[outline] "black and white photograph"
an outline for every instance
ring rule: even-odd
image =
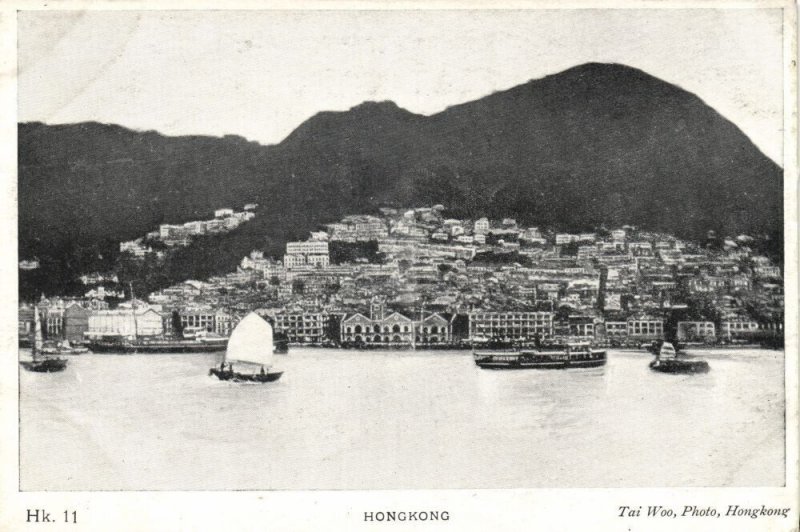
[[[3,434],[16,451],[5,455],[4,497],[21,510],[1,521],[16,531],[55,521],[65,530],[108,530],[97,495],[158,497],[177,491],[203,501],[187,521],[154,521],[147,508],[127,509],[123,530],[216,529],[243,509],[215,501],[211,494],[244,497],[276,520],[230,522],[236,529],[304,529],[336,496],[350,500],[331,528],[567,529],[582,517],[578,500],[604,493],[597,520],[607,530],[794,530],[797,524],[797,338],[796,21],[793,3],[642,4],[492,7],[365,4],[186,9],[97,3],[79,8],[33,3],[2,11],[5,64],[16,75],[2,86],[8,118],[3,179],[6,230],[3,289],[9,315],[4,327]],[[561,494],[562,523],[545,526],[543,500]],[[321,501],[319,507],[274,504],[291,493]],[[515,528],[495,499],[521,512]],[[73,501],[37,505],[37,494]],[[417,502],[392,505],[392,492]],[[381,501],[360,504],[355,492]]]

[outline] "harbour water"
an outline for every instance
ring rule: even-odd
[[[20,486],[22,490],[152,490],[472,488],[733,486],[778,486],[784,484],[784,352],[766,350],[704,351],[713,370],[706,375],[669,375],[649,371],[647,353],[611,351],[606,367],[581,370],[490,371],[477,368],[468,352],[376,352],[294,348],[288,356],[277,357],[277,368],[286,372],[274,385],[234,384],[208,377],[208,368],[218,362],[216,355],[84,355],[72,357],[66,372],[54,374],[20,373]]]

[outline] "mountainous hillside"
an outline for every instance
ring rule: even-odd
[[[176,222],[208,216],[215,207],[260,203],[260,215],[238,236],[240,248],[259,247],[278,255],[284,238],[298,238],[318,225],[348,213],[372,211],[381,204],[413,205],[443,203],[457,216],[515,216],[521,223],[554,226],[570,230],[625,223],[697,238],[710,229],[722,234],[767,233],[782,243],[782,169],[768,158],[736,127],[694,95],[633,68],[611,64],[586,64],[460,105],[428,117],[407,112],[391,102],[367,102],[345,112],[321,112],[302,124],[278,146],[263,146],[238,137],[171,137],[95,123],[51,126],[38,123],[19,124],[19,242],[21,258],[38,257],[53,270],[50,284],[56,288],[83,268],[100,268],[113,261],[115,242],[141,235],[162,222]]]

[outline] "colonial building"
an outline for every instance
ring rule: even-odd
[[[542,340],[553,336],[553,312],[491,312],[477,311],[469,314],[469,324],[470,338],[475,341],[496,338],[501,338],[511,340],[533,340],[538,334]]]
[[[341,323],[341,342],[354,343],[375,346],[414,346],[418,343],[423,345],[449,342],[451,337],[450,324],[445,318],[435,312],[419,321],[415,321],[397,312],[393,312],[384,317],[382,314],[375,314],[370,318],[358,313],[346,317]]]
[[[367,334],[372,332],[373,320],[359,313],[356,313],[345,318],[342,323],[341,332],[341,341],[352,343],[366,343],[367,339]]]
[[[416,337],[415,339],[418,344],[429,344],[446,343],[450,342],[451,334],[449,323],[446,319],[437,313],[434,313],[422,319],[418,324],[416,330]]]

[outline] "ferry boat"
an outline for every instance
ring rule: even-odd
[[[561,346],[541,346],[529,349],[499,349],[473,350],[473,357],[477,366],[486,369],[552,369],[585,368],[599,367],[605,365],[607,360],[607,353],[605,349],[593,349],[589,343],[580,343]]]

